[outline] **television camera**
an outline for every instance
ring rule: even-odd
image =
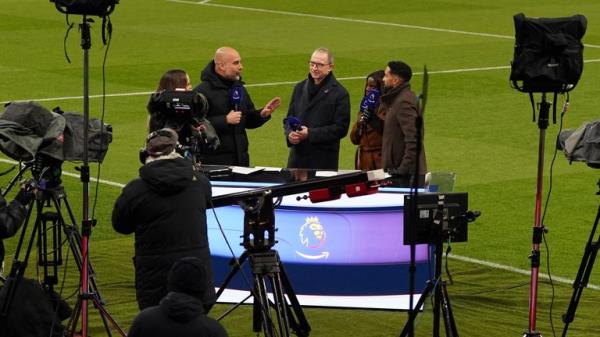
[[[558,149],[563,151],[569,162],[578,161],[586,163],[589,167],[599,169],[600,167],[600,120],[596,120],[596,121],[585,123],[576,129],[568,129],[561,131],[558,137],[557,146]]]
[[[221,144],[216,131],[210,122],[205,118],[208,111],[208,102],[202,94],[191,91],[161,91],[152,94],[147,108],[151,116],[150,124],[152,129],[170,128],[177,132],[179,140],[186,155],[193,158],[197,162],[206,151],[215,149]]]

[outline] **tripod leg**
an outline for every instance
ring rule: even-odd
[[[600,238],[599,236],[595,242],[594,239],[595,234],[600,218],[600,208],[599,206],[593,226],[588,239],[577,275],[573,283],[573,293],[566,313],[561,317],[565,325],[563,329],[562,336],[566,336],[569,325],[574,319],[576,310],[584,288],[587,287],[592,270],[598,250],[600,247]]]
[[[73,213],[68,201],[63,186],[58,186],[50,190],[44,192],[49,194],[46,196],[51,199],[56,213],[52,212],[46,212],[42,215],[43,221],[52,221],[54,229],[61,227],[68,240],[69,247],[72,255],[80,272],[82,271],[83,263],[83,259],[81,255],[81,248],[82,238]],[[114,322],[114,320],[106,311],[103,307],[104,302],[102,298],[95,279],[95,273],[90,261],[87,261],[88,281],[89,289],[86,290],[87,294],[83,294],[79,296],[88,296],[97,310],[99,310],[101,319],[108,337],[112,337],[109,321]],[[54,260],[51,264],[55,270],[54,278],[57,284],[57,269],[59,264],[61,264],[62,253],[59,247],[53,250]],[[66,223],[62,208],[63,203],[67,211],[71,224]],[[60,231],[56,230],[54,234],[60,238]],[[104,310],[106,315],[102,314]],[[122,331],[120,327],[117,329]],[[58,239],[59,243],[62,240]]]
[[[289,337],[290,335],[288,317],[287,315],[288,311],[286,299],[285,300],[281,279],[279,273],[274,273],[269,277],[273,293],[275,310],[277,314],[277,317],[279,329],[279,337]]]
[[[452,310],[449,297],[447,292],[446,283],[444,280],[441,284],[442,293],[441,306],[445,325],[446,337],[459,337],[458,333]]]
[[[423,291],[419,299],[415,305],[411,315],[409,317],[399,337],[406,337],[411,327],[414,323],[414,321],[417,315],[418,310],[422,307],[427,297],[431,294],[434,289],[434,281],[428,281],[426,287]]]
[[[23,224],[22,229],[11,269],[4,286],[6,289],[6,295],[3,302],[0,305],[0,317],[5,317],[7,316],[20,280],[23,278],[35,238],[39,229],[39,219],[36,218],[34,225],[25,254],[25,257],[23,261],[19,260],[20,253],[28,226],[33,207],[33,202],[32,202]],[[40,213],[39,209],[40,205],[40,201],[36,201],[36,205],[38,206],[38,214]]]
[[[79,316],[81,312],[82,307],[81,306],[81,301],[78,299],[75,304],[74,308],[73,309],[73,313],[69,320],[68,325],[67,324],[70,334],[70,336],[74,336],[76,332],[78,321]]]
[[[233,278],[240,269],[241,267],[245,262],[249,253],[245,252],[240,256],[240,258],[232,262],[233,265],[231,270],[222,283],[219,289],[216,294],[216,299],[218,299],[227,287]]]
[[[256,320],[257,317],[261,317],[262,327],[266,337],[276,337],[273,327],[273,322],[270,311],[269,303],[269,299],[267,293],[266,285],[263,276],[255,273],[255,281],[256,289],[255,287],[254,310],[254,326],[255,332],[260,332],[260,327],[257,331],[257,327],[260,326]]]
[[[298,337],[308,337],[311,330],[311,328],[304,313],[285,271],[283,264],[280,261],[279,265],[280,269],[280,279],[285,293],[291,304],[286,306],[287,315],[292,329]]]

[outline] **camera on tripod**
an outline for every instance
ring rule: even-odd
[[[88,154],[91,161],[101,162],[104,158],[108,149],[108,145],[112,140],[112,127],[96,119],[90,119],[85,127],[82,115],[72,112],[64,112],[57,107],[52,112],[35,102],[12,102],[7,104],[5,110],[0,116],[0,151],[17,161],[26,163],[26,168],[30,167],[33,178],[38,182],[42,190],[58,186],[61,182],[62,164],[65,160],[78,162],[83,160],[83,129],[87,127],[89,136],[88,143]]]

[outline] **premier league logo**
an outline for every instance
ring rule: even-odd
[[[326,258],[329,256],[329,252],[321,250],[326,247],[325,246],[327,240],[327,234],[324,227],[320,222],[318,217],[307,217],[304,224],[300,227],[299,234],[300,242],[304,249],[305,253],[296,251],[298,255],[304,258],[313,260]]]
[[[232,100],[235,101],[240,101],[240,93],[238,89],[237,88],[232,91]]]

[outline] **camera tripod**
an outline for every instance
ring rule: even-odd
[[[459,336],[446,287],[446,283],[442,277],[443,236],[440,232],[440,235],[436,235],[435,242],[435,263],[434,276],[427,284],[415,306],[411,310],[407,321],[400,335],[402,337],[407,336],[413,328],[414,322],[418,313],[418,309],[422,307],[425,301],[429,296],[433,296],[433,337],[440,337],[440,311],[443,316],[445,331],[447,337],[457,337]]]
[[[75,221],[74,215],[67,199],[66,194],[62,185],[58,184],[56,186],[46,188],[37,192],[36,199],[30,202],[16,249],[13,263],[5,285],[7,292],[4,302],[0,304],[0,316],[4,317],[8,315],[11,306],[18,286],[24,276],[33,246],[35,241],[38,249],[38,266],[43,267],[43,285],[48,289],[50,293],[54,292],[54,286],[58,284],[58,267],[63,264],[63,254],[62,247],[64,233],[72,255],[79,270],[83,269],[84,263],[81,254],[81,235]],[[98,290],[93,269],[89,261],[85,261],[90,272],[89,277],[90,286],[93,290],[90,294],[90,298],[101,311],[103,301]],[[24,256],[22,260],[20,258],[28,226],[35,207],[36,216]],[[124,335],[116,323],[110,316],[102,315],[103,323],[109,336],[111,336],[108,321]],[[80,309],[77,305],[69,322],[70,330],[73,334],[76,327],[76,318]],[[9,190],[28,167],[24,166],[9,186]],[[70,224],[66,222],[63,213],[63,204],[69,216]]]
[[[565,323],[562,334],[562,337],[567,335],[569,324],[573,322],[576,310],[584,288],[587,287],[592,270],[598,251],[600,248],[600,235],[596,237],[596,231],[600,218],[600,206],[599,206],[593,226],[589,236],[578,272],[573,284],[573,293],[566,313],[562,317],[563,322]],[[598,185],[600,188],[600,181],[598,181]],[[596,194],[600,194],[600,190],[599,192]]]
[[[266,337],[289,337],[292,332],[301,337],[308,337],[311,329],[285,271],[277,251],[271,248],[276,242],[274,238],[274,214],[272,198],[267,195],[242,204],[245,214],[243,244],[246,249],[239,259],[234,259],[232,269],[223,282],[217,293],[217,298],[222,294],[236,273],[240,272],[244,276],[241,267],[248,259],[253,277],[253,285],[250,295],[220,316],[218,320],[223,318],[253,296],[253,331],[257,333],[263,330]],[[273,301],[268,298],[267,279],[273,294]],[[277,322],[276,330],[270,307],[274,309]]]

